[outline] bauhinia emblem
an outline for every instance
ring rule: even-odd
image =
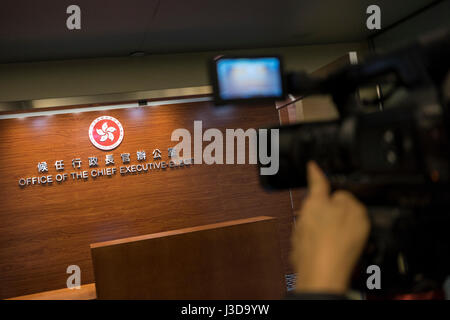
[[[92,144],[96,147],[102,150],[110,150],[114,149],[119,146],[123,139],[124,133],[123,127],[120,122],[116,119],[112,117],[108,116],[103,116],[95,119],[91,124],[89,128],[89,137]]]

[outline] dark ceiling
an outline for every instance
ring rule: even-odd
[[[365,26],[367,5],[378,4],[381,8],[382,27],[385,28],[415,11],[428,5],[433,0],[384,0],[380,1],[362,0],[280,0],[273,1],[255,0],[226,1],[206,0],[55,0],[25,1],[21,0],[1,0],[0,5],[0,63],[27,61],[101,57],[127,56],[134,52],[157,53],[165,53],[296,45],[361,41],[375,31],[368,30]],[[74,3],[81,7],[81,30],[70,31],[66,27],[66,7]]]

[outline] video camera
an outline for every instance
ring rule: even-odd
[[[349,65],[323,78],[313,78],[304,73],[283,73],[281,59],[277,57],[221,57],[213,61],[212,75],[215,99],[217,104],[282,100],[288,93],[303,97],[319,94],[330,94],[341,117],[337,120],[294,124],[271,128],[279,130],[279,170],[277,174],[259,177],[263,186],[269,190],[306,187],[306,162],[315,160],[326,173],[333,189],[344,189],[350,191],[368,206],[372,225],[370,240],[360,266],[375,264],[381,267],[383,278],[383,291],[409,291],[418,284],[426,282],[441,285],[445,276],[450,274],[450,138],[450,40],[449,33],[445,31],[419,40],[413,44],[388,54],[371,57],[361,64]],[[363,104],[356,94],[361,87],[376,85],[387,88],[383,96]],[[354,287],[365,288],[365,277],[355,277]]]

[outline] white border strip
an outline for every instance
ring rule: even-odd
[[[0,120],[7,119],[17,119],[31,117],[44,116],[62,114],[67,114],[87,112],[120,109],[124,109],[142,107],[169,105],[183,103],[188,103],[208,101],[212,101],[212,97],[202,97],[198,98],[177,99],[147,102],[147,104],[141,106],[137,103],[116,105],[108,105],[95,107],[77,108],[57,110],[53,110],[33,112],[23,113],[8,114],[0,115]]]

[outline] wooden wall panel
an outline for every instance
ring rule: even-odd
[[[87,181],[69,181],[59,184],[19,187],[18,180],[22,177],[37,176],[37,162],[46,161],[49,166],[49,174],[57,174],[53,164],[57,160],[64,160],[67,174],[75,170],[70,167],[72,159],[80,157],[82,161],[82,170],[90,170],[87,163],[89,156],[97,156],[100,161],[100,167],[104,167],[104,154],[114,154],[117,168],[122,165],[119,154],[127,152],[132,154],[131,164],[137,164],[135,154],[137,150],[144,149],[148,155],[157,147],[163,152],[163,160],[167,160],[167,148],[174,145],[170,140],[171,132],[176,128],[186,128],[193,131],[193,120],[202,120],[204,128],[214,127],[222,129],[259,127],[278,123],[278,115],[273,105],[263,106],[215,108],[210,102],[182,104],[34,117],[19,119],[0,120],[0,299],[66,287],[66,267],[75,263],[81,267],[83,284],[94,282],[89,247],[92,243],[225,221],[264,215],[278,217],[282,222],[279,235],[286,270],[290,270],[287,261],[290,226],[292,215],[289,192],[266,193],[259,185],[256,166],[252,165],[197,165],[187,168],[169,169],[124,176],[103,177],[93,180],[90,176]],[[91,144],[88,137],[88,129],[91,122],[101,115],[109,115],[118,119],[124,127],[125,135],[122,144],[111,152],[101,151]]]

